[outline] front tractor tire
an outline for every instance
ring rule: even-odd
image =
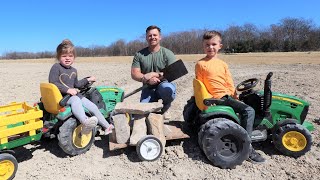
[[[238,165],[241,165],[243,161],[248,159],[250,150],[250,139],[245,129],[240,126],[240,125],[235,123],[230,120],[223,118],[218,118],[209,121],[202,126],[198,134],[198,140],[200,147],[204,152],[206,156],[212,163],[214,165],[224,169],[229,168],[231,169]]]
[[[94,141],[95,135],[95,128],[88,134],[81,134],[82,126],[77,120],[73,118],[69,118],[68,120],[63,123],[59,130],[60,131],[58,135],[59,145],[65,153],[72,156],[82,154],[89,150],[91,147]]]
[[[306,128],[299,124],[286,124],[282,126],[279,127],[273,134],[273,142],[275,146],[279,151],[288,156],[291,156],[296,158],[299,157],[303,155],[311,149],[312,142],[312,138],[311,134]]]

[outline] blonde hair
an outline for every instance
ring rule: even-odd
[[[64,39],[58,46],[56,49],[56,58],[58,59],[60,58],[62,54],[71,53],[75,56],[73,57],[76,57],[76,51],[74,46],[72,42],[68,39]]]

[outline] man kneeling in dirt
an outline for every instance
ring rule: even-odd
[[[141,82],[145,85],[149,85],[148,87],[143,89],[141,95],[140,101],[145,103],[157,101],[162,98],[163,104],[162,112],[165,120],[171,119],[170,115],[169,110],[171,103],[175,98],[176,88],[175,84],[169,82],[163,79],[163,73],[159,71],[176,61],[176,59],[172,51],[161,46],[160,47],[161,33],[161,29],[156,26],[149,26],[146,30],[146,40],[149,46],[141,50],[136,53],[133,59],[131,71],[131,77],[135,80]]]

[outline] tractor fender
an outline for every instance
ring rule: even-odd
[[[15,155],[15,152],[12,150],[4,149],[6,150],[2,150],[1,149],[0,154],[5,153],[12,154],[10,155]]]
[[[58,113],[56,117],[58,119],[64,121],[68,119],[72,116],[73,116],[71,109],[70,105],[69,107],[68,105],[66,108],[65,106],[65,111],[61,112]]]
[[[70,106],[66,106],[65,109],[65,111],[61,112],[58,113],[56,117],[58,119],[62,121],[64,121],[68,119],[73,116],[73,114]],[[88,117],[92,116],[92,115],[87,108],[84,108],[86,115],[90,116]]]
[[[233,115],[227,112],[212,112],[208,113],[200,113],[200,116],[199,114],[201,124],[205,124],[208,121],[212,119],[219,118],[223,118],[228,119],[238,124],[240,124],[240,120],[239,119],[235,114]]]
[[[287,124],[297,124],[298,121],[295,119],[285,119],[285,120],[277,122],[272,129],[272,132],[274,132],[278,130],[278,128]]]

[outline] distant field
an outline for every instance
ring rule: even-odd
[[[231,64],[290,64],[301,63],[316,64],[320,64],[320,52],[274,52],[270,53],[243,53],[227,54],[229,55],[224,54],[220,54],[219,57],[227,62]],[[111,57],[78,57],[76,60],[79,62],[87,62],[91,61],[98,62],[126,62],[130,63],[134,57],[130,56],[113,56]],[[40,61],[51,63],[55,60],[53,59],[24,59],[22,60],[0,60],[0,64],[1,63],[13,62],[11,63],[19,62],[34,62],[38,63]],[[194,61],[198,60],[204,56],[204,54],[192,54],[190,55],[176,55],[177,59],[181,59],[185,61]]]

